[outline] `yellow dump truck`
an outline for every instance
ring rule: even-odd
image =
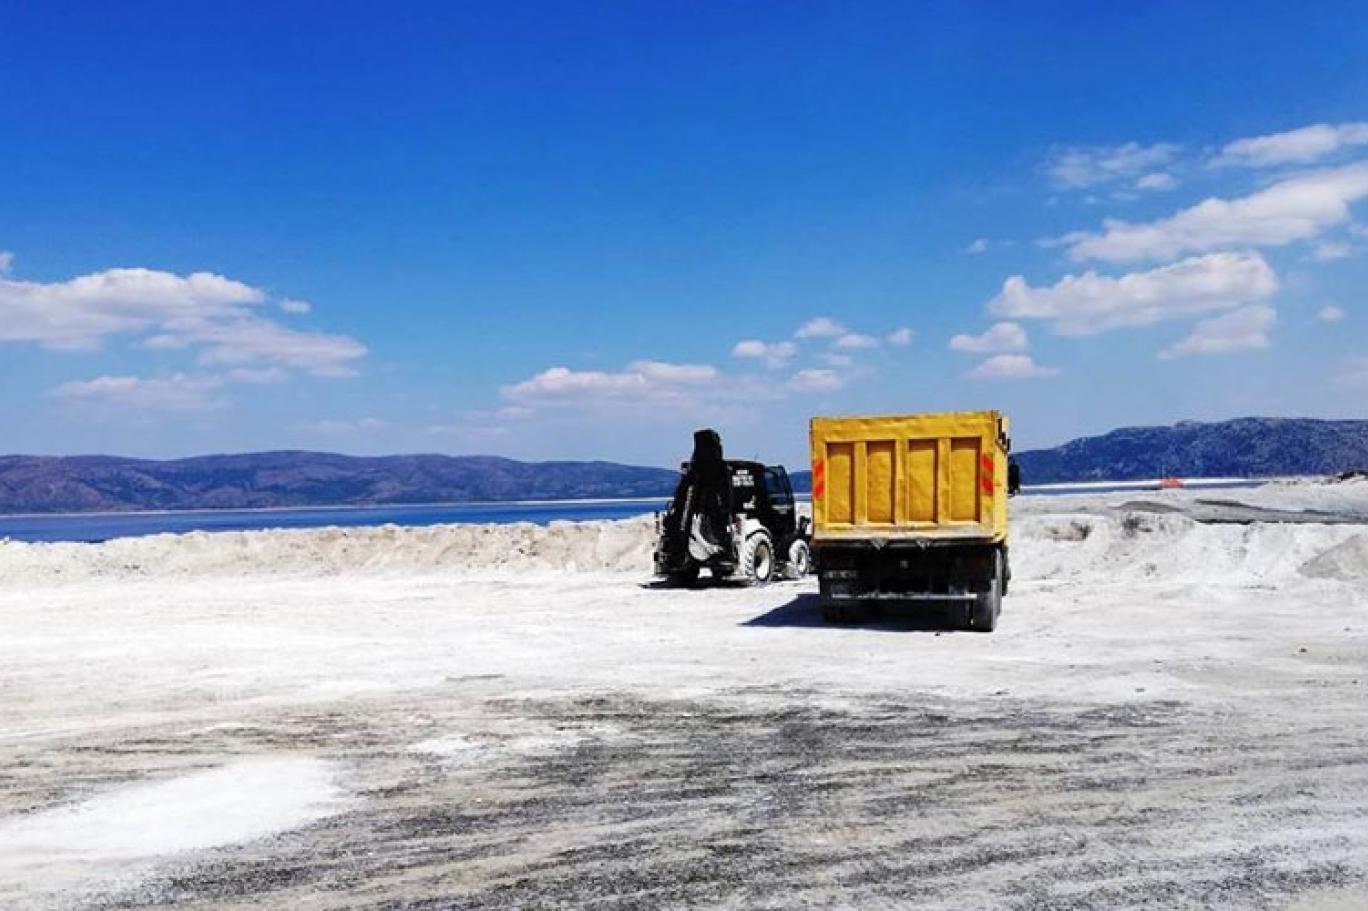
[[[966,629],[993,631],[1009,579],[1007,505],[1010,443],[1007,418],[993,410],[896,416],[817,417],[810,424],[814,529],[812,548],[818,568],[823,617],[829,622],[846,621],[863,605],[886,602],[947,606]]]

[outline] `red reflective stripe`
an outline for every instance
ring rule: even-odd
[[[986,475],[981,478],[981,488],[984,493],[991,495],[994,489],[993,479],[989,476]]]
[[[813,493],[814,497],[820,497],[824,495],[825,489],[825,461],[819,461],[814,464],[813,473]]]

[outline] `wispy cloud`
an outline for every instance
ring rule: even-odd
[[[1322,123],[1282,132],[1238,139],[1225,145],[1209,164],[1214,167],[1240,166],[1263,167],[1293,164],[1306,164],[1321,160],[1345,149],[1368,145],[1368,122],[1352,122],[1335,125]]]
[[[969,372],[968,376],[973,379],[984,380],[1020,380],[1053,377],[1060,371],[1056,368],[1037,365],[1029,354],[999,354],[984,361]]]
[[[1135,142],[1109,146],[1070,146],[1056,147],[1047,158],[1045,170],[1052,183],[1060,189],[1085,189],[1102,185],[1133,181],[1170,163],[1180,151],[1179,145],[1168,143],[1145,145]]]
[[[999,316],[1050,321],[1056,334],[1084,336],[1120,328],[1150,325],[1164,320],[1196,316],[1267,299],[1278,290],[1278,279],[1269,264],[1256,252],[1210,254],[1145,271],[1110,277],[1091,271],[1078,275],[1067,275],[1050,287],[1033,287],[1020,275],[1007,279],[1000,293],[989,303],[989,311]]]
[[[322,419],[297,425],[297,429],[312,433],[328,435],[354,435],[360,433],[373,432],[390,428],[390,423],[384,419],[373,417],[362,417],[355,419]]]
[[[818,368],[801,370],[794,374],[790,381],[790,385],[794,390],[804,392],[833,391],[845,387],[845,378],[835,370]]]
[[[1160,359],[1170,359],[1183,356],[1217,354],[1235,351],[1267,348],[1269,344],[1268,334],[1276,320],[1276,312],[1273,307],[1265,305],[1251,305],[1198,322],[1189,336],[1159,353]]]
[[[1316,262],[1328,262],[1346,259],[1354,255],[1354,249],[1350,244],[1336,241],[1325,241],[1315,245],[1311,254],[1311,259]]]
[[[695,398],[700,394],[726,388],[717,369],[709,365],[687,364],[642,360],[631,363],[621,371],[576,370],[562,366],[555,366],[522,381],[503,388],[502,395],[508,401],[522,406],[579,407],[607,404],[657,404]]]
[[[0,342],[27,342],[52,350],[85,351],[98,349],[115,337],[134,338],[150,350],[198,349],[198,362],[205,366],[271,365],[300,370],[320,376],[343,376],[355,373],[355,363],[367,353],[364,345],[350,337],[297,330],[258,313],[268,296],[262,290],[221,275],[201,271],[184,276],[142,268],[116,268],[53,283],[22,281],[0,275]]]
[[[737,343],[732,350],[732,355],[737,358],[756,359],[762,361],[771,367],[778,368],[787,364],[797,355],[797,347],[792,341],[785,341],[770,343],[759,340],[749,339]]]
[[[1181,255],[1234,247],[1280,246],[1296,241],[1313,239],[1331,227],[1350,221],[1350,205],[1368,196],[1368,162],[1308,173],[1285,179],[1247,196],[1234,199],[1209,198],[1166,219],[1141,224],[1112,219],[1105,221],[1101,232],[1078,232],[1061,238],[1073,260],[1100,260],[1114,262],[1173,259]]]
[[[52,389],[49,394],[54,398],[96,406],[105,410],[151,412],[201,412],[219,409],[228,404],[220,394],[224,383],[219,377],[200,375],[174,374],[166,377],[147,378],[135,376],[101,376],[90,380],[66,382]]]
[[[1172,174],[1165,172],[1151,172],[1141,176],[1136,180],[1134,185],[1137,190],[1146,191],[1163,191],[1173,189],[1178,185],[1178,181]]]
[[[833,343],[833,347],[843,350],[863,350],[877,348],[880,344],[879,339],[869,335],[851,332],[839,336]]]
[[[958,334],[951,338],[949,345],[951,350],[972,353],[986,353],[1024,351],[1028,346],[1028,336],[1026,330],[1015,322],[1003,321],[995,324],[980,335]]]
[[[828,317],[820,316],[806,322],[795,332],[795,337],[799,339],[812,339],[837,337],[849,332],[844,325]]]
[[[908,327],[899,327],[891,332],[885,337],[889,345],[896,347],[905,347],[910,345],[914,338],[914,331]]]

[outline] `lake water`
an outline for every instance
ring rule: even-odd
[[[172,512],[71,514],[39,516],[0,516],[0,538],[37,542],[98,542],[120,537],[196,531],[233,531],[296,528],[377,526],[387,524],[418,526],[458,523],[499,524],[526,522],[545,525],[553,521],[584,521],[628,518],[664,509],[667,499],[648,499],[520,503],[460,504],[264,510],[205,510]],[[1156,489],[1158,482],[1132,482],[1120,484],[1059,484],[1024,489],[1025,495],[1056,495]],[[1214,489],[1256,486],[1259,482],[1236,479],[1214,479],[1190,482],[1190,486]]]
[[[76,541],[95,542],[121,537],[196,531],[236,531],[265,529],[374,526],[387,524],[418,526],[458,523],[493,523],[579,521],[627,518],[663,509],[667,500],[577,501],[544,503],[464,504],[268,510],[208,510],[148,513],[104,513],[79,515],[21,516],[0,516],[0,538],[34,542]]]

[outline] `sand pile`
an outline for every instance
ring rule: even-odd
[[[1347,581],[1363,580],[1368,582],[1368,533],[1360,533],[1327,550],[1304,564],[1301,569],[1303,574],[1315,578],[1326,578]]]
[[[1201,524],[1179,513],[1162,514],[1138,512],[1113,515],[1051,515],[1022,517],[1013,522],[1012,559],[1015,580],[1104,583],[1209,583],[1221,581],[1244,585],[1272,582],[1299,574],[1341,579],[1368,578],[1368,539],[1361,526],[1306,523]]]
[[[481,525],[393,526],[214,533],[199,532],[118,539],[98,544],[0,542],[0,585],[71,581],[212,575],[399,573],[585,571],[650,572],[655,518],[644,516],[626,520],[574,523]]]
[[[654,533],[652,516],[624,520],[574,523],[353,528],[185,534],[120,539],[100,544],[50,544],[0,543],[0,584],[49,584],[53,582],[222,575],[443,574],[447,573],[616,572],[650,575]],[[1018,582],[1084,582],[1092,585],[1125,582],[1262,584],[1296,575],[1341,580],[1368,579],[1368,536],[1363,526],[1305,523],[1201,524],[1178,512],[1025,513],[1014,517],[1011,542],[1014,577]]]

